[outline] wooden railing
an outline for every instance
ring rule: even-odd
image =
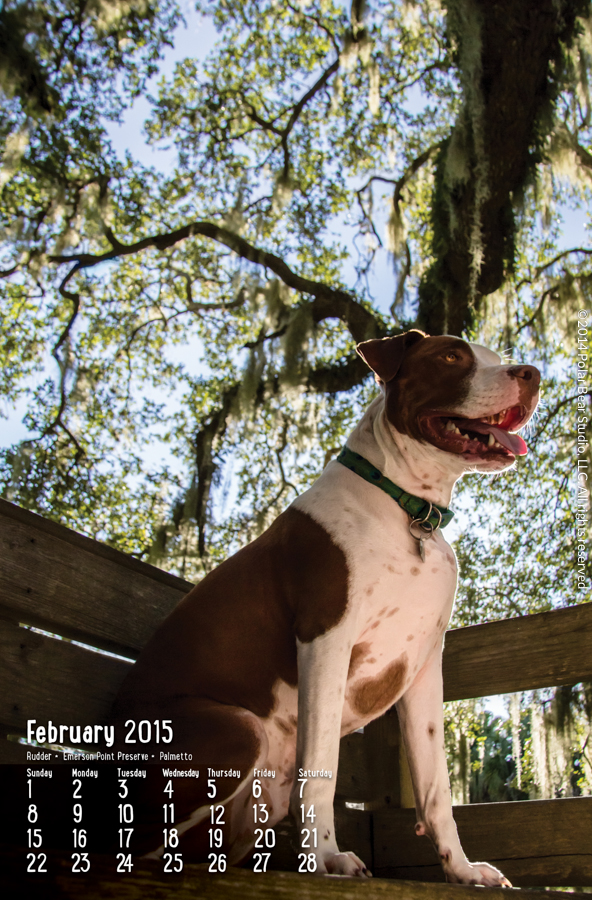
[[[102,722],[131,663],[163,619],[192,585],[0,499],[0,764],[25,762],[25,748],[13,739],[25,733],[27,719],[67,722]],[[446,701],[592,681],[592,603],[447,632],[444,655],[444,691]],[[340,845],[356,851],[381,876],[441,881],[441,871],[429,841],[415,836],[410,781],[400,742],[396,713],[391,711],[358,734],[349,735],[342,742],[336,801],[337,832]],[[592,885],[592,797],[486,804],[455,807],[455,817],[467,855],[497,864],[517,886]],[[291,869],[295,860],[291,827],[286,821],[278,826],[278,846],[273,855],[275,867]],[[117,655],[109,656],[86,649],[80,643]],[[61,641],[38,632],[63,636]]]

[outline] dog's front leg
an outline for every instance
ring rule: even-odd
[[[351,852],[340,852],[336,842],[333,804],[338,763],[340,734],[345,687],[351,651],[351,642],[345,626],[338,627],[306,644],[297,640],[298,658],[298,718],[296,768],[290,802],[290,811],[299,832],[300,840],[299,871],[356,876],[369,875],[363,862]]]
[[[429,836],[437,850],[447,882],[493,886],[512,886],[501,872],[487,863],[470,863],[462,849],[453,817],[444,740],[442,669],[441,648],[438,647],[410,687],[396,704],[413,783],[417,819],[416,834]]]

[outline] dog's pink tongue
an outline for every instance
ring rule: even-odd
[[[482,423],[472,423],[469,427],[474,431],[487,434],[491,433],[497,442],[508,449],[516,456],[525,456],[528,452],[528,448],[524,440],[517,434],[511,433],[493,425]]]
[[[525,442],[520,435],[508,432],[494,426],[489,426],[488,430],[500,444],[510,450],[514,455],[523,456],[528,453],[528,448]]]
[[[525,456],[528,452],[528,448],[525,442],[520,435],[506,431],[492,424],[467,419],[465,420],[457,420],[457,425],[461,430],[465,428],[474,432],[485,434],[491,433],[500,445],[504,446],[512,453],[517,456]]]

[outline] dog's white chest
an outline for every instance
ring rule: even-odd
[[[451,613],[456,585],[456,562],[453,552],[439,532],[425,542],[425,561],[420,558],[416,541],[409,533],[409,518],[393,499],[335,463],[335,468],[325,470],[323,480],[296,501],[296,505],[320,522],[344,552],[348,568],[348,601],[344,631],[352,647],[342,722],[343,734],[363,725],[391,706],[413,681],[437,645],[441,643]]]
[[[426,557],[424,563],[407,543],[373,555],[373,565],[364,565],[358,559],[351,595],[351,607],[358,624],[352,631],[354,638],[344,706],[343,727],[348,731],[370,720],[391,706],[412,683],[430,655],[440,645],[451,613],[456,583],[456,562],[451,549],[439,535],[426,542]]]

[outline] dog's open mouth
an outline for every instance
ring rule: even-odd
[[[515,433],[524,423],[527,417],[526,408],[519,406],[515,406],[503,410],[495,414],[473,419],[447,414],[430,414],[421,418],[421,427],[426,439],[440,449],[459,454],[482,457],[494,455],[508,457],[525,456],[528,451],[527,445],[521,436]]]

